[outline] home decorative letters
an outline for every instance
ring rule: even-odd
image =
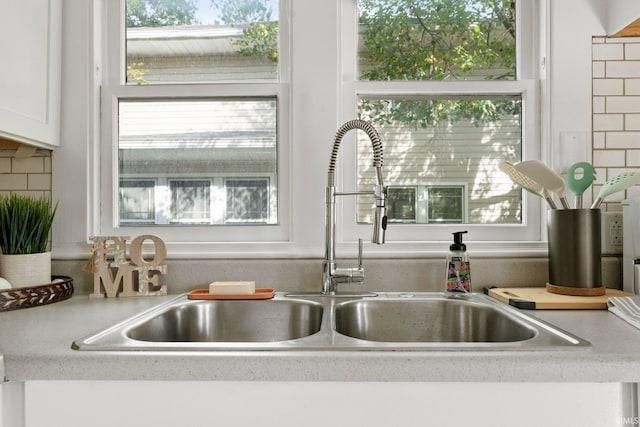
[[[165,243],[160,237],[153,235],[142,235],[135,238],[131,243],[129,249],[129,260],[127,256],[127,241],[130,236],[96,236],[90,237],[93,241],[92,254],[83,270],[94,273],[94,291],[90,297],[142,296],[157,295],[167,295],[167,286],[159,284],[159,274],[166,274],[167,266],[161,263],[166,259],[167,252]],[[143,243],[148,240],[152,240],[154,247],[153,257],[149,260],[144,259],[142,252]]]

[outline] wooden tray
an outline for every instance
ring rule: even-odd
[[[199,289],[191,291],[187,295],[188,299],[213,300],[259,300],[270,299],[275,296],[275,291],[271,288],[256,288],[254,294],[210,294],[208,289]]]
[[[485,288],[485,293],[494,298],[517,308],[534,310],[537,309],[607,309],[607,301],[610,296],[631,296],[632,294],[618,290],[612,289],[606,289],[605,295],[599,296],[576,296],[556,294],[548,292],[545,287],[502,288]]]
[[[35,286],[6,289],[0,290],[0,312],[26,308],[49,304],[65,300],[71,297],[74,291],[72,278],[65,276],[52,276],[52,281],[58,279],[57,281],[49,284]]]

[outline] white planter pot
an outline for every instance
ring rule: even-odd
[[[51,251],[42,253],[19,255],[10,255],[0,254],[0,277],[7,279],[13,288],[32,286],[37,286],[51,283]]]

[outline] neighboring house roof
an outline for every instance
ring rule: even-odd
[[[236,49],[230,42],[231,38],[242,36],[242,28],[223,26],[177,26],[175,27],[144,27],[127,29],[127,54],[137,56],[184,56],[229,55],[236,54]]]

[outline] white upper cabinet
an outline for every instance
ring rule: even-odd
[[[44,148],[54,148],[59,145],[60,137],[61,44],[61,0],[0,0],[0,136],[17,141]]]

